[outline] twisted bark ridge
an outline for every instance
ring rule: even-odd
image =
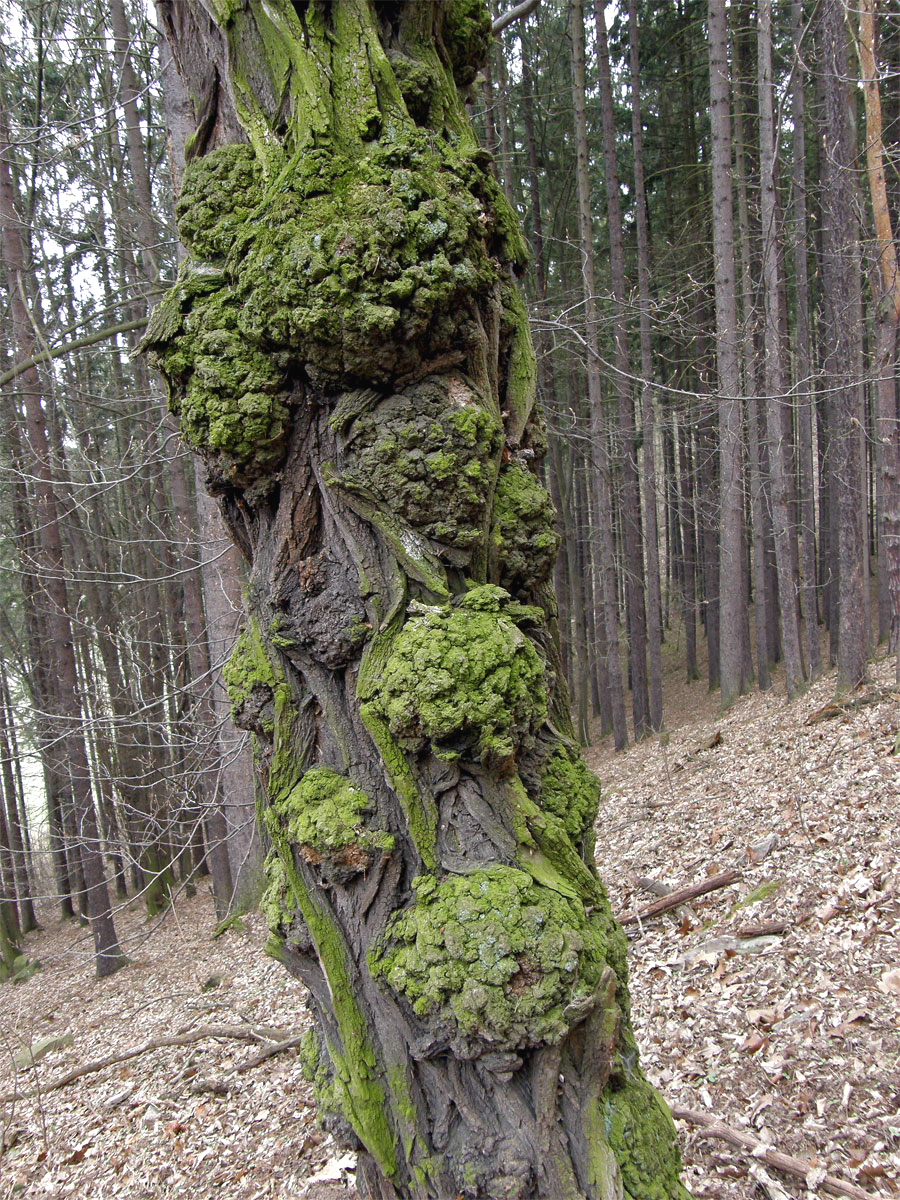
[[[488,52],[491,18],[480,0],[423,3],[279,0],[162,0],[159,14],[197,109],[198,129],[178,206],[179,229],[189,254],[177,282],[157,310],[143,344],[167,382],[185,437],[203,457],[231,530],[250,564],[249,622],[226,672],[236,721],[256,735],[264,795],[259,808],[272,843],[264,908],[272,931],[267,949],[309,988],[318,1024],[302,1055],[330,1127],[360,1150],[359,1182],[363,1196],[666,1200],[684,1197],[671,1117],[640,1073],[628,1016],[624,938],[612,916],[591,855],[599,789],[574,741],[557,658],[551,573],[557,545],[553,507],[535,472],[546,443],[535,404],[535,365],[525,310],[513,280],[527,259],[516,221],[470,131],[461,95]]]

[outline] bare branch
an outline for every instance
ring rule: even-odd
[[[494,37],[498,37],[507,27],[516,21],[529,15],[538,7],[540,0],[521,0],[523,1],[496,18],[492,24],[492,32]]]

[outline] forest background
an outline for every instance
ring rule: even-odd
[[[563,660],[581,738],[610,737],[618,749],[665,727],[662,654],[679,654],[687,680],[720,691],[724,706],[752,687],[769,688],[776,663],[792,698],[831,661],[844,691],[860,683],[875,644],[896,637],[900,575],[900,438],[895,360],[900,297],[897,263],[900,14],[869,3],[659,3],[608,9],[544,1],[527,19],[507,26],[472,97],[473,114],[533,250],[526,280],[549,448],[542,470],[559,512],[560,547],[553,543]],[[0,587],[0,971],[21,979],[33,969],[22,943],[46,900],[72,918],[111,892],[101,974],[121,963],[113,928],[115,903],[139,896],[151,916],[164,910],[169,892],[209,874],[222,923],[254,902],[262,853],[254,823],[254,776],[248,747],[231,729],[221,671],[241,622],[242,570],[156,382],[134,351],[150,312],[174,277],[179,258],[165,122],[167,60],[148,11],[116,0],[95,4],[3,4],[0,70],[0,223],[2,227]]]

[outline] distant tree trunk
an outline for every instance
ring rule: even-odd
[[[788,699],[793,699],[806,683],[798,620],[796,564],[796,528],[793,518],[795,501],[790,444],[785,434],[782,410],[789,405],[780,316],[781,289],[779,251],[781,232],[778,220],[772,68],[772,0],[760,0],[758,20],[759,122],[761,154],[761,205],[765,317],[765,372],[767,396],[766,405],[775,550],[778,576],[780,624],[785,668],[785,682]]]
[[[720,680],[722,705],[727,707],[750,686],[746,666],[747,614],[743,583],[743,510],[742,427],[738,354],[731,170],[731,117],[725,0],[708,0],[712,169],[713,237],[715,287],[717,384],[719,399],[720,461]]]
[[[639,37],[636,0],[628,0],[632,107],[632,141],[634,161],[634,196],[637,251],[640,350],[641,360],[642,484],[647,593],[647,633],[649,668],[649,707],[651,729],[659,732],[663,723],[662,670],[662,616],[657,508],[658,501],[655,456],[656,425],[653,380],[654,374],[650,325],[650,246],[644,176],[639,53]]]
[[[795,341],[795,390],[797,410],[801,529],[801,596],[805,628],[809,678],[814,680],[822,670],[819,637],[818,582],[816,550],[816,505],[814,459],[815,396],[812,381],[809,284],[807,251],[806,122],[805,88],[806,73],[801,45],[804,25],[802,0],[791,0],[791,28],[794,53],[792,95],[792,165],[793,233],[796,326]]]
[[[856,152],[848,105],[847,41],[842,0],[823,0],[818,16],[819,68],[823,81],[824,103],[821,127],[822,217],[825,379],[830,392],[829,449],[836,536],[831,545],[832,565],[837,578],[837,642],[838,688],[842,690],[853,688],[865,678],[867,657],[867,598],[863,584],[862,502],[859,446],[857,348],[859,342],[857,289],[860,273],[859,232],[854,210],[853,175]]]
[[[637,1069],[624,991],[625,944],[589,862],[596,793],[575,746],[552,631],[556,517],[535,472],[545,444],[534,408],[536,373],[525,310],[510,276],[526,264],[514,217],[473,136],[457,89],[470,85],[490,46],[490,16],[479,5],[376,5],[365,0],[223,8],[217,24],[200,3],[160,1],[158,11],[180,70],[203,106],[177,213],[190,256],[147,331],[146,344],[165,374],[186,435],[204,456],[229,525],[248,562],[250,620],[226,671],[235,714],[257,734],[273,854],[264,906],[272,933],[269,950],[311,989],[317,1029],[303,1047],[322,1113],[338,1136],[358,1148],[359,1191],[370,1200],[446,1200],[448,1196],[683,1200],[671,1121]]]
[[[623,683],[619,655],[618,609],[610,461],[607,446],[598,343],[599,312],[596,293],[585,99],[585,67],[583,9],[578,0],[570,0],[570,27],[572,46],[573,115],[575,127],[576,176],[579,240],[581,251],[587,358],[588,394],[591,427],[592,471],[596,496],[604,622],[607,646],[606,667],[609,683],[615,749],[623,749],[627,744]]]
[[[697,551],[695,500],[695,470],[688,422],[685,416],[679,416],[677,430],[680,481],[679,506],[682,553],[682,611],[685,634],[685,661],[687,682],[692,682],[699,678],[697,658],[696,628],[697,622],[696,575]]]
[[[94,941],[97,976],[104,977],[126,963],[117,942],[104,871],[104,866],[90,783],[68,599],[56,495],[54,491],[39,375],[33,366],[22,375],[26,422],[26,440],[30,450],[38,524],[39,578],[48,602],[47,631],[55,660],[58,706],[54,713],[59,744],[65,747],[73,794],[73,817],[77,823],[77,841],[72,849],[80,855],[85,881],[84,899]],[[23,359],[34,353],[33,327],[23,297],[24,259],[8,154],[9,143],[4,115],[0,112],[0,220],[4,260],[10,282],[10,301],[18,351]]]
[[[647,665],[647,624],[644,589],[645,581],[641,526],[641,504],[635,440],[634,406],[632,396],[632,367],[628,345],[628,298],[626,294],[624,240],[616,150],[616,136],[604,2],[595,0],[597,58],[603,138],[603,152],[613,309],[613,339],[618,422],[616,436],[621,483],[621,511],[625,598],[634,736],[639,740],[651,731]]]
[[[867,171],[872,209],[880,291],[877,308],[875,358],[876,374],[876,427],[882,508],[882,552],[879,557],[880,570],[886,573],[890,603],[890,647],[898,653],[897,670],[900,681],[900,522],[900,421],[898,417],[896,369],[898,324],[900,320],[900,272],[885,178],[881,102],[875,53],[875,0],[859,0],[859,46],[865,102]]]

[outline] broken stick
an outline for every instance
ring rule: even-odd
[[[751,1156],[784,1173],[805,1180],[813,1168],[808,1162],[772,1149],[754,1136],[734,1129],[714,1115],[672,1104],[671,1111],[674,1118],[685,1121],[704,1130],[706,1135],[724,1141],[737,1148],[749,1151]],[[852,1200],[884,1200],[876,1194],[864,1190],[855,1185],[827,1174],[818,1184],[819,1188],[837,1196],[848,1197]]]
[[[617,920],[623,925],[658,915],[688,901],[736,882],[742,876],[738,869],[729,869],[709,877],[699,883],[687,886],[672,892],[636,912],[617,914]]]
[[[126,1051],[111,1055],[103,1059],[91,1061],[29,1091],[17,1091],[0,1096],[0,1103],[7,1103],[20,1099],[57,1090],[85,1076],[125,1062],[158,1049],[185,1046],[204,1040],[221,1038],[263,1042],[271,1035],[272,1030],[248,1025],[215,1025],[199,1027],[184,1033],[151,1039]],[[285,1047],[279,1042],[278,1049]]]

